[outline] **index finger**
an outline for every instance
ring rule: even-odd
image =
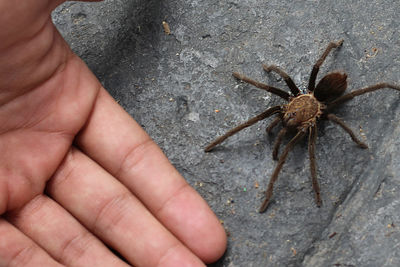
[[[226,243],[226,235],[219,221],[207,204],[194,189],[190,187],[187,183],[171,164],[159,148],[144,131],[112,98],[102,87],[99,93],[97,100],[87,124],[75,141],[82,150],[134,193],[163,225],[205,262],[212,262],[218,259],[225,251]]]

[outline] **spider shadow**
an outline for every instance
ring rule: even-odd
[[[235,155],[233,154],[239,155],[238,158],[242,157],[246,157],[248,159],[252,154],[256,158],[260,158],[258,155],[265,154],[265,150],[269,146],[267,141],[268,137],[264,135],[259,135],[253,136],[247,138],[240,137],[236,140],[231,140],[227,142],[223,145],[214,147],[213,149],[213,153],[222,153],[225,155]],[[272,154],[272,149],[271,152]]]

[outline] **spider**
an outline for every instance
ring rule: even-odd
[[[229,137],[250,126],[275,114],[278,114],[265,131],[269,132],[281,122],[283,127],[278,133],[275,143],[274,143],[272,156],[274,160],[278,160],[277,164],[271,176],[265,195],[265,199],[258,212],[263,212],[267,209],[273,194],[273,187],[284,164],[289,153],[293,148],[304,136],[308,135],[308,148],[312,185],[315,195],[315,200],[317,207],[321,206],[322,202],[320,194],[320,189],[317,178],[315,151],[315,146],[317,135],[317,123],[322,120],[328,120],[337,124],[350,135],[351,139],[360,147],[365,149],[369,147],[359,140],[353,132],[342,119],[331,113],[332,109],[341,104],[363,94],[385,88],[390,88],[400,91],[400,86],[393,85],[388,83],[380,83],[360,89],[344,94],[347,87],[347,77],[346,73],[336,71],[329,73],[320,80],[316,86],[315,85],[317,75],[321,66],[332,49],[340,47],[343,43],[343,39],[337,42],[330,42],[322,55],[315,64],[312,69],[306,94],[300,91],[288,74],[275,65],[263,65],[263,69],[268,73],[272,71],[281,76],[291,91],[291,95],[283,90],[256,81],[236,72],[232,73],[234,77],[242,81],[276,95],[282,98],[289,103],[272,107],[232,129],[225,134],[217,138],[205,148],[205,152],[211,151],[214,147],[222,142]],[[294,137],[288,142],[280,156],[278,156],[283,137],[289,132],[294,132]]]

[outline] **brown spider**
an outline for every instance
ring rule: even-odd
[[[363,94],[384,88],[390,88],[400,91],[400,86],[393,85],[386,83],[381,83],[356,90],[347,94],[343,95],[347,87],[347,74],[340,72],[332,72],[323,77],[315,87],[316,78],[320,67],[332,49],[342,45],[343,40],[336,42],[330,42],[325,51],[313,67],[310,77],[308,86],[307,93],[302,93],[294,83],[292,79],[282,70],[276,66],[272,65],[269,66],[263,65],[263,69],[267,72],[273,71],[282,77],[291,91],[292,95],[278,88],[272,87],[258,82],[236,72],[232,75],[238,79],[279,96],[289,102],[280,106],[275,106],[254,117],[232,129],[222,136],[219,137],[205,148],[205,152],[211,151],[214,147],[233,135],[245,128],[250,126],[257,122],[267,118],[274,114],[278,115],[266,129],[268,133],[280,122],[282,122],[283,127],[279,132],[273,148],[273,159],[278,161],[277,165],[270,179],[267,190],[265,199],[259,211],[264,212],[267,208],[273,193],[273,186],[276,181],[290,150],[294,147],[294,145],[308,133],[308,146],[312,183],[315,194],[316,205],[320,208],[322,202],[320,195],[320,190],[317,178],[316,170],[315,147],[317,135],[317,122],[320,120],[329,120],[341,126],[350,136],[355,143],[362,148],[368,148],[368,146],[357,138],[351,129],[339,118],[330,112],[331,110],[338,105],[350,100],[355,97]],[[294,131],[295,135],[288,143],[284,149],[283,153],[278,157],[279,148],[283,138],[288,131]]]

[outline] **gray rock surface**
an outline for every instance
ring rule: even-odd
[[[142,125],[186,179],[205,199],[223,222],[229,237],[228,249],[224,257],[213,266],[400,266],[400,118],[399,105],[400,93],[387,89],[359,97],[336,110],[336,114],[345,120],[369,146],[368,150],[359,149],[342,129],[328,122],[320,124],[316,151],[318,175],[324,204],[320,209],[315,206],[311,184],[306,142],[299,144],[290,155],[276,184],[272,203],[266,213],[259,214],[257,210],[263,198],[263,193],[276,163],[271,157],[274,134],[269,136],[264,130],[269,121],[261,122],[229,139],[211,153],[203,153],[204,146],[218,135],[271,106],[283,103],[280,99],[251,86],[239,82],[231,76],[232,71],[238,71],[262,82],[286,89],[285,83],[274,75],[264,73],[260,64],[267,63],[279,65],[291,75],[298,86],[306,87],[312,66],[331,40],[345,39],[343,47],[330,55],[321,69],[320,76],[334,69],[346,70],[349,77],[349,91],[382,81],[400,84],[400,70],[399,1],[319,1],[257,0],[249,1],[173,0],[167,1],[115,0],[98,3],[66,3],[54,12],[53,19],[75,52],[82,57],[115,99]],[[170,25],[171,34],[167,35],[163,30],[162,20]]]

